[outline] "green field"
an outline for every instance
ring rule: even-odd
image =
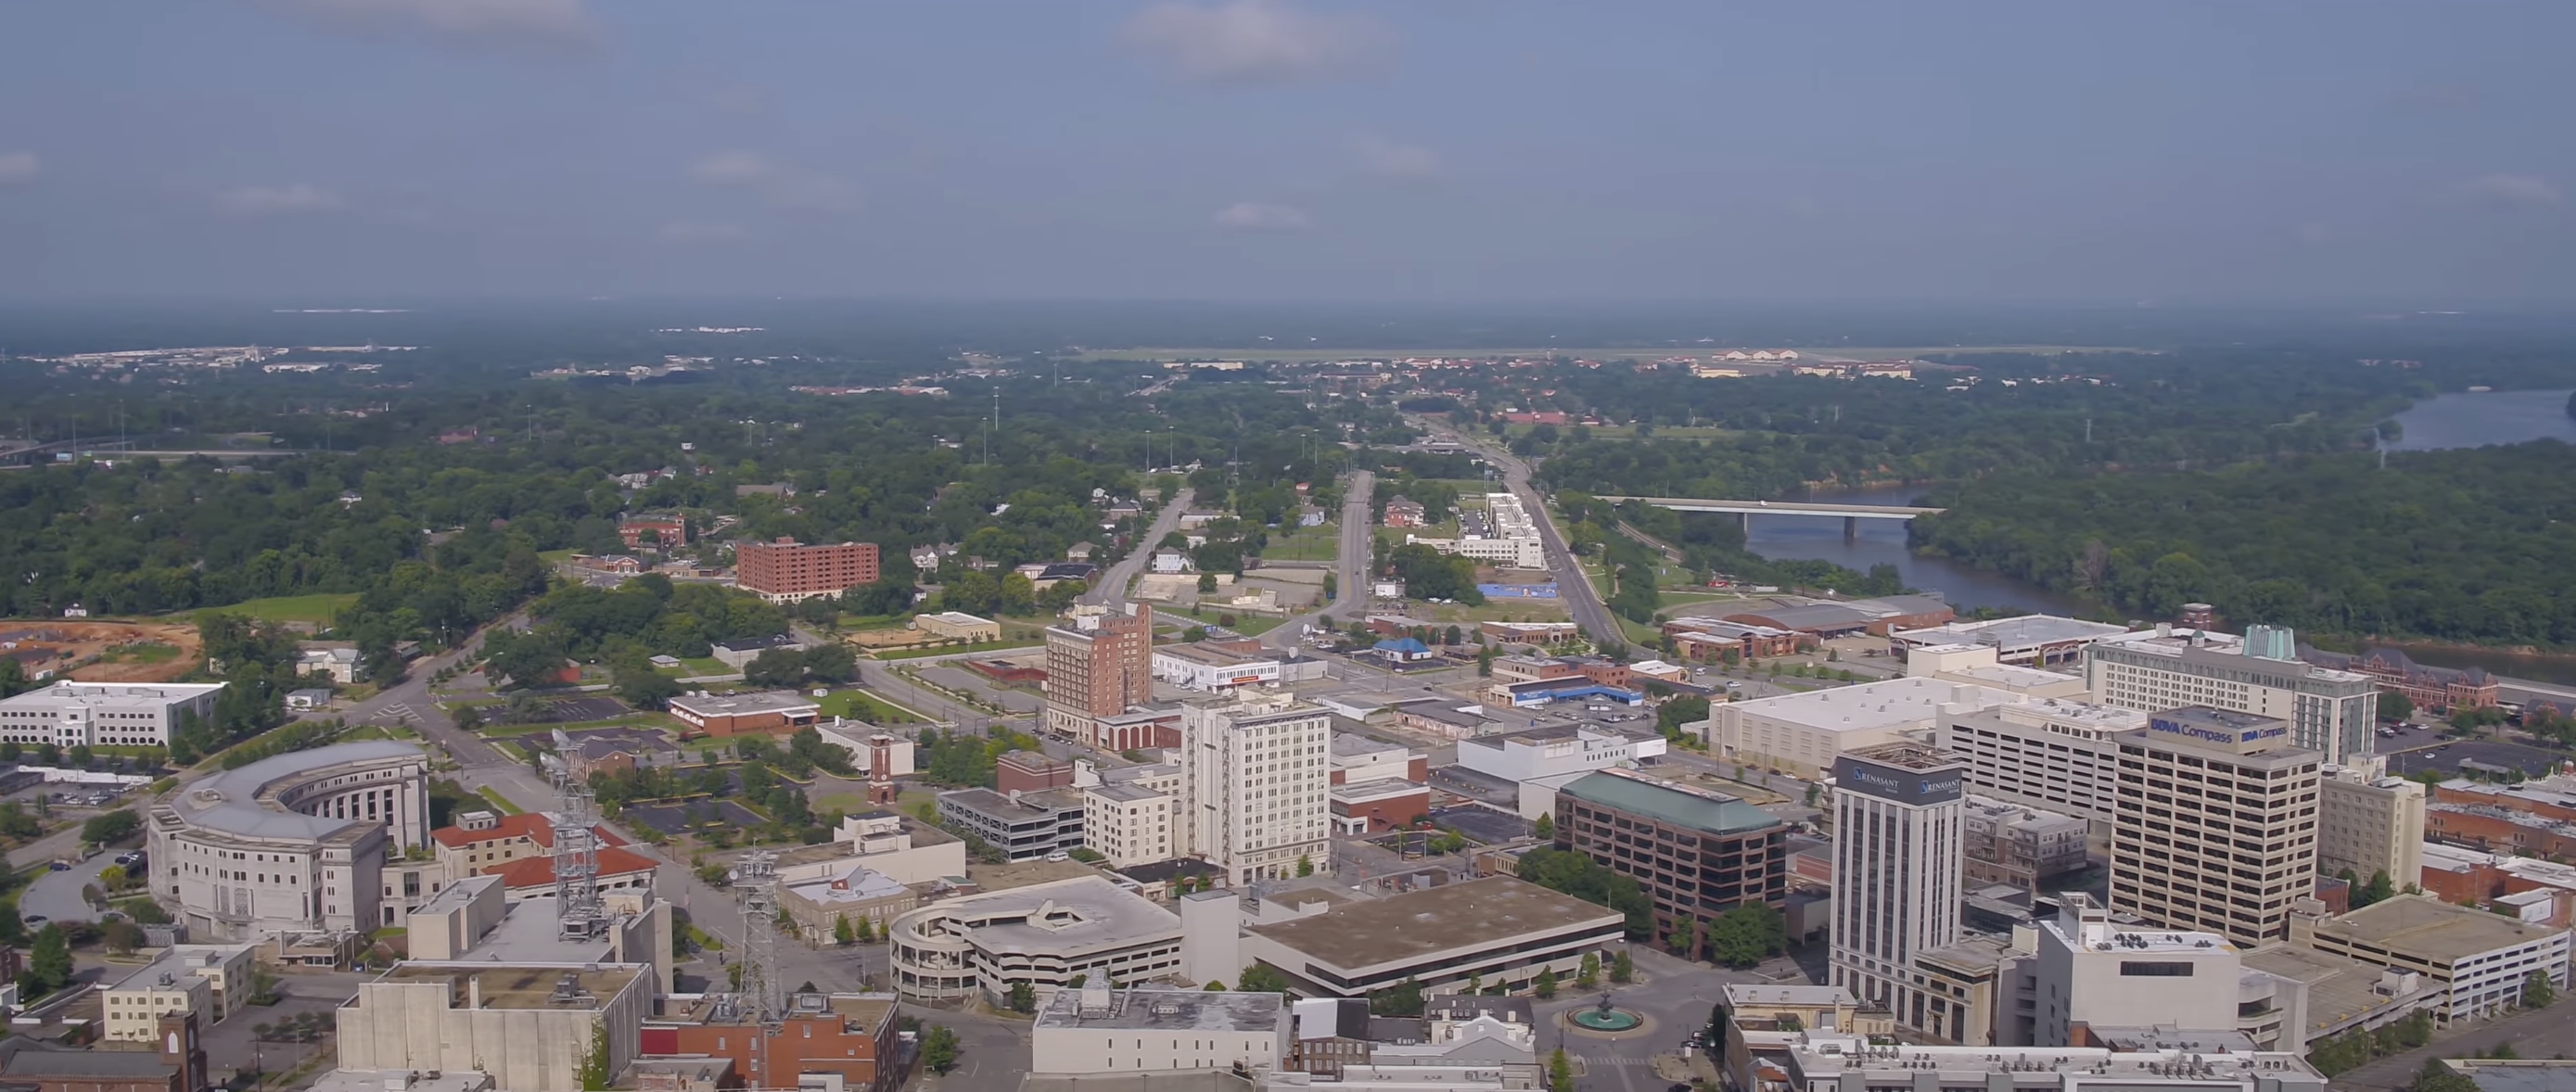
[[[1337,561],[1341,533],[1338,524],[1328,523],[1314,527],[1285,530],[1272,536],[1262,555],[1265,559],[1284,561]]]
[[[1256,636],[1285,623],[1286,617],[1243,613],[1235,613],[1236,623],[1227,627],[1246,636]],[[1186,611],[1175,608],[1157,606],[1156,613],[1160,618],[1188,618],[1202,624],[1223,625],[1219,620],[1220,614],[1234,612],[1202,611]]]
[[[200,609],[192,614],[221,613],[241,614],[272,622],[307,622],[326,625],[341,611],[354,604],[358,597],[356,593],[317,593],[305,595],[250,600],[226,606]]]
[[[884,651],[868,654],[867,657],[882,661],[910,659],[1031,648],[1042,644],[1042,629],[1024,637],[1008,637],[998,642],[987,642],[961,646],[955,645]]]
[[[857,690],[837,690],[817,702],[821,715],[864,720],[858,713],[863,709],[874,709],[879,724],[914,723],[917,719],[886,700]]]

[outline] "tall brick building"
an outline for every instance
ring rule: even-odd
[[[1151,665],[1153,615],[1151,607],[1136,603],[1132,614],[1113,611],[1077,614],[1065,624],[1046,629],[1046,699],[1044,722],[1047,731],[1094,745],[1103,745],[1093,738],[1099,719],[1124,714],[1131,705],[1145,704],[1153,699]]]
[[[792,602],[814,597],[838,595],[849,588],[876,582],[881,576],[880,549],[875,543],[843,543],[832,545],[803,545],[784,537],[769,543],[744,542],[735,547],[738,586],[774,602]]]

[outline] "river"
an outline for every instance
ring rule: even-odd
[[[2451,392],[2418,403],[2395,417],[2403,433],[2389,448],[2396,451],[2423,451],[2517,443],[2546,438],[2576,443],[2576,418],[2569,418],[2566,409],[2571,390]]]
[[[2034,584],[1942,558],[1914,554],[1908,548],[1904,521],[1888,519],[1861,519],[1858,541],[1845,542],[1841,517],[1752,516],[1746,544],[1753,553],[1772,559],[1822,559],[1860,572],[1882,563],[1895,565],[1906,587],[1937,592],[1962,613],[1980,606],[2064,615],[2077,613],[2078,603]],[[1916,487],[1887,487],[1816,495],[1815,500],[1834,503],[1905,506],[1913,504],[1924,490]]]

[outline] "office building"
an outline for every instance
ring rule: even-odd
[[[1223,869],[1229,886],[1242,886],[1260,878],[1278,879],[1331,870],[1330,753],[1332,713],[1283,695],[1259,694],[1238,701],[1197,703],[1183,707],[1180,754],[1183,828],[1189,855]]]
[[[2242,638],[2160,625],[2156,628],[2101,640],[2085,646],[2084,673],[2091,701],[2150,713],[2178,707],[2197,706],[2283,720],[2289,727],[2288,744],[2319,753],[2327,763],[2357,765],[2372,752],[2379,688],[2370,675],[2309,665],[2298,660],[2294,634],[2286,629],[2253,625]]]
[[[1176,763],[1167,763],[1103,771],[1097,783],[1081,788],[1083,808],[1083,839],[1086,847],[1102,855],[1109,868],[1121,869],[1171,860],[1181,853],[1182,846],[1177,834],[1181,816],[1181,767]]]
[[[2083,1028],[2148,1028],[2162,1025],[2190,1031],[2234,1030],[2238,1007],[2241,967],[2238,948],[2225,937],[2211,932],[2133,929],[2114,924],[2110,911],[2079,891],[2062,894],[2058,916],[2038,923],[2033,998],[2037,1020],[2033,1045],[2044,1047],[2087,1045]]]
[[[1275,658],[1203,644],[1185,643],[1154,648],[1150,653],[1153,678],[1185,690],[1222,694],[1250,686],[1276,687],[1281,680],[1281,662]]]
[[[791,690],[720,695],[683,695],[670,698],[667,705],[672,716],[699,734],[720,737],[750,734],[787,734],[820,723],[820,705]]]
[[[1546,563],[1536,527],[1518,497],[1510,493],[1488,493],[1484,509],[1463,508],[1458,513],[1462,531],[1458,538],[1433,538],[1407,534],[1406,543],[1426,545],[1443,554],[1463,556],[1506,568],[1545,569]]]
[[[1960,755],[1967,763],[1963,776],[1973,792],[2001,801],[2061,813],[2086,822],[2090,840],[2107,847],[2115,809],[2117,757],[2114,736],[2147,727],[2146,713],[2073,701],[2041,700],[1940,717],[1933,740],[1942,749]]]
[[[27,1092],[203,1092],[210,1087],[206,1054],[200,1038],[198,1016],[183,1013],[160,1016],[152,1040],[155,1050],[102,1050],[65,1045],[30,1035],[12,1035],[0,1040],[0,1084]]]
[[[1270,1070],[1284,1067],[1292,1049],[1292,1014],[1285,995],[1125,986],[1086,982],[1082,988],[1059,990],[1037,1013],[1030,1032],[1033,1074],[1114,1073],[1205,1069]]]
[[[2570,935],[2567,931],[2467,907],[2450,905],[2428,895],[2402,894],[2339,916],[2307,913],[2292,918],[2291,943],[2311,950],[2419,973],[2448,991],[2437,1013],[2444,1022],[2483,1017],[2517,1006],[2527,981],[2537,972],[2562,991],[2569,986]]]
[[[2314,887],[2318,842],[2318,783],[2322,755],[2289,744],[2290,726],[2283,720],[2203,707],[2175,709],[2151,715],[2149,728],[2116,736],[2119,760],[2109,905],[2162,927],[2217,932],[2244,947],[2258,947],[2287,937],[2291,903],[2308,896]]]
[[[745,542],[735,545],[737,585],[775,603],[838,595],[849,589],[874,583],[881,577],[880,552],[877,543],[845,543],[826,545],[804,545],[783,537],[769,543]]]
[[[1462,992],[1472,977],[1484,988],[1525,991],[1542,970],[1553,970],[1560,982],[1571,982],[1585,953],[1615,952],[1625,942],[1624,916],[1616,911],[1508,876],[1494,876],[1365,900],[1330,899],[1320,912],[1241,927],[1240,964],[1265,963],[1285,974],[1302,995],[1360,997],[1413,980],[1426,995]],[[1231,924],[1225,915],[1240,913],[1241,900],[1228,891],[1215,900],[1184,900],[1184,917],[1196,910],[1213,911],[1218,926]]]
[[[160,1029],[162,1016],[172,1014],[194,1014],[201,1026],[216,1024],[234,1015],[249,1001],[255,944],[222,945],[180,944],[163,949],[151,962],[126,972],[122,979],[99,990],[105,1040],[113,1042],[151,1042]]]
[[[1965,878],[1971,885],[2010,884],[2036,894],[2046,879],[2086,867],[2089,824],[2070,816],[1977,796],[1965,797],[1963,842]]]
[[[1046,731],[1094,746],[1106,747],[1096,722],[1127,713],[1131,707],[1152,702],[1152,644],[1153,614],[1150,605],[1130,604],[1128,612],[1081,607],[1062,625],[1048,627],[1045,633],[1045,700],[1043,725]]]
[[[1182,921],[1170,911],[1101,877],[1093,875],[940,901],[899,916],[889,924],[891,978],[901,995],[927,1001],[949,1001],[980,997],[1000,1004],[1013,982],[1027,981],[1045,997],[1082,975],[1086,981],[1146,982],[1182,970]],[[1233,892],[1216,892],[1231,901]]]
[[[417,1071],[478,1070],[491,1073],[499,1087],[519,1092],[574,1092],[585,1087],[582,1073],[596,1055],[604,1055],[609,1073],[619,1073],[638,1055],[638,1031],[657,994],[652,964],[529,964],[413,960],[400,963],[377,979],[359,984],[354,998],[337,1008],[339,1061],[342,1068]]]
[[[1915,955],[1959,940],[1965,818],[1961,760],[1955,755],[1908,742],[1866,749],[1840,755],[1835,764],[1833,914],[1830,984],[1851,990],[1861,1001],[1890,1009],[1900,1025],[1956,1041],[1967,1032],[1965,1016],[1943,999],[1916,988]]]
[[[1978,1046],[1879,1045],[1857,1034],[1810,1032],[1786,1050],[1782,1087],[1797,1092],[1837,1092],[1841,1090],[1977,1089],[1983,1092],[2084,1092],[2115,1089],[2125,1092],[2326,1092],[2329,1083],[2296,1052],[2248,1051],[2199,1042],[2140,1050],[2086,1047],[2004,1050]]]
[[[1009,861],[1037,860],[1084,846],[1084,794],[1069,788],[1004,793],[982,787],[940,792],[936,798],[937,812],[953,831],[973,835],[1004,854]]]
[[[417,747],[389,741],[366,741],[288,752],[210,775],[152,805],[145,822],[152,893],[198,938],[239,942],[298,932],[370,932],[392,922],[382,894],[389,857],[428,844],[427,756]]]
[[[77,746],[169,746],[172,731],[184,714],[210,720],[218,693],[228,684],[138,683],[79,682],[66,680],[0,700],[0,740],[35,747],[51,744],[67,749]]]
[[[1987,710],[2020,700],[2004,691],[1928,678],[1904,678],[1716,705],[1704,728],[1713,753],[1723,761],[1774,770],[1795,777],[1816,779],[1832,769],[1836,758],[1846,752],[1907,741],[1951,717]]]
[[[1677,924],[1707,921],[1738,905],[1754,901],[1778,908],[1786,902],[1787,824],[1772,814],[1738,798],[1614,770],[1585,774],[1560,788],[1554,808],[1555,848],[1581,853],[1612,870],[1634,878],[1655,906],[1655,936],[1667,935]]]
[[[719,1092],[724,1089],[803,1089],[823,1092],[895,1092],[909,1068],[898,1063],[897,998],[891,994],[797,992],[787,997],[783,1013],[768,1024],[724,994],[701,995],[681,1011],[675,1002],[639,1028],[639,1062],[630,1072],[636,1088],[649,1092]],[[685,1084],[673,1079],[677,1074],[706,1074]]]
[[[2319,802],[2319,873],[2332,877],[2348,871],[2357,883],[2368,883],[2374,875],[2385,874],[2394,890],[2419,882],[2423,864],[2423,842],[2426,825],[2426,788],[2422,783],[2394,776],[2373,776],[2369,770],[2346,767],[2328,767],[2321,771]]]

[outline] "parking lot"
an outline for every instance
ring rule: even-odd
[[[558,699],[552,703],[553,716],[558,722],[573,723],[610,719],[633,711],[628,705],[614,698],[594,697],[573,699]]]
[[[630,804],[620,814],[620,820],[648,827],[666,836],[679,836],[687,832],[692,821],[704,822],[710,819],[725,826],[738,827],[757,826],[767,821],[745,806],[732,800],[711,799],[684,803]]]
[[[1469,838],[1487,845],[1500,844],[1531,836],[1534,829],[1533,824],[1516,816],[1492,808],[1469,805],[1432,809],[1428,814],[1434,824],[1455,830]]]
[[[2489,767],[2518,769],[2527,777],[2545,776],[2572,757],[2566,753],[2522,744],[2482,740],[2457,740],[2389,754],[2389,772],[2402,776],[2430,770],[2450,774],[2459,772],[2463,761],[2473,761]]]

